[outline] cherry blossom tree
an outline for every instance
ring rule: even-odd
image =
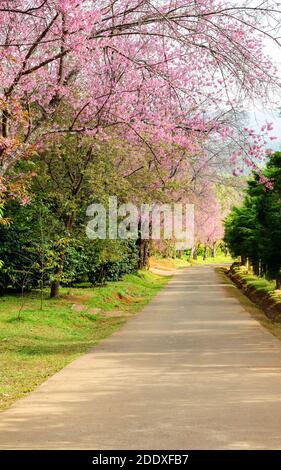
[[[224,232],[223,224],[224,212],[221,204],[218,198],[215,185],[209,182],[208,175],[205,175],[205,180],[203,177],[200,181],[200,190],[197,186],[197,191],[192,193],[190,196],[190,202],[194,204],[195,223],[194,244],[191,251],[190,257],[196,258],[198,249],[203,245],[204,247],[204,258],[206,258],[208,249],[210,249],[213,257],[215,256],[217,243],[222,240]]]
[[[271,2],[256,3],[245,2],[239,7],[227,1],[205,0],[186,2],[182,0],[167,1],[132,0],[19,0],[15,2],[7,0],[0,4],[0,59],[0,100],[1,122],[0,145],[0,175],[2,192],[6,189],[13,195],[16,190],[15,181],[33,173],[28,163],[30,155],[67,133],[83,133],[99,139],[108,139],[108,129],[115,127],[122,138],[135,145],[142,145],[151,155],[153,166],[159,166],[159,161],[171,157],[162,144],[178,145],[185,148],[189,154],[198,154],[200,145],[214,134],[226,139],[231,132],[227,115],[245,97],[266,95],[267,90],[275,80],[275,71],[268,57],[264,54],[261,33],[269,36],[276,27],[279,11]],[[265,14],[271,20],[267,26],[264,20]]]

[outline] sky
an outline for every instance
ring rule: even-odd
[[[272,122],[274,126],[274,129],[271,134],[272,136],[276,136],[278,139],[274,141],[270,142],[270,148],[275,151],[281,150],[281,100],[280,103],[280,111],[277,110],[273,111],[264,109],[258,110],[260,109],[249,111],[248,114],[249,121],[247,125],[252,128],[258,131],[262,126],[266,122]]]
[[[258,103],[258,102],[248,110],[249,126],[257,130],[259,130],[265,122],[272,122],[274,126],[274,130],[271,134],[279,138],[278,140],[271,142],[270,147],[274,150],[281,150],[281,90],[280,94],[276,91],[273,98],[275,103],[271,106],[269,102],[266,106],[262,102]],[[265,52],[271,57],[273,62],[276,66],[278,68],[281,82],[281,48],[272,40],[268,38],[264,39],[265,48]],[[239,0],[237,2],[239,5]]]

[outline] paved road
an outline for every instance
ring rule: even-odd
[[[0,415],[0,448],[49,449],[257,449],[265,448],[281,449],[281,343],[251,318],[235,296],[235,287],[227,284],[226,279],[211,267],[198,267],[179,273],[142,313],[133,318],[118,332],[103,342],[93,351],[77,360],[43,384],[29,396],[19,401],[9,410]]]

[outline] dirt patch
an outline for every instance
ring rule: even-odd
[[[170,269],[174,270],[174,266],[171,260],[163,258],[159,259],[155,257],[151,257],[149,260],[149,267],[151,268]]]
[[[127,317],[131,316],[131,314],[127,312],[117,310],[104,312],[103,311],[102,316],[107,318],[112,317],[118,318],[119,317]]]
[[[102,309],[98,308],[91,308],[87,310],[87,313],[89,313],[93,315],[101,314],[102,313]]]
[[[73,310],[75,312],[80,312],[85,311],[87,310],[87,306],[80,304],[73,304],[71,308],[71,310]]]
[[[118,300],[126,304],[130,304],[136,299],[134,299],[131,297],[118,292],[113,292],[113,297],[114,297]]]
[[[98,308],[90,308],[85,305],[81,304],[73,304],[71,308],[71,310],[78,313],[83,312],[85,312],[89,314],[96,315],[100,314],[102,313],[102,309]]]
[[[127,317],[132,315],[128,312],[125,312],[121,310],[105,311],[104,311],[100,308],[88,308],[87,306],[80,304],[73,304],[71,308],[73,311],[78,313],[83,312],[90,314],[94,316],[99,315],[106,318],[113,317],[117,318],[122,317]]]
[[[76,295],[69,294],[62,296],[61,299],[64,302],[77,304],[81,304],[86,301],[91,299],[91,295],[90,294],[80,295]]]
[[[170,269],[150,268],[149,271],[154,274],[161,276],[171,276],[177,273],[178,271],[178,269]]]

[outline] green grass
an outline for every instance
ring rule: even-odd
[[[241,277],[245,279],[248,285],[255,288],[257,291],[269,293],[274,291],[274,282],[266,280],[265,278],[260,278],[251,274],[242,274]]]
[[[24,304],[19,320],[19,311],[22,301],[20,296],[10,295],[0,298],[0,410],[7,408],[17,399],[33,390],[34,388],[74,359],[120,328],[125,323],[127,314],[139,311],[166,284],[169,279],[147,272],[141,272],[137,275],[126,275],[122,281],[108,283],[105,287],[87,288],[61,288],[61,298],[50,300],[48,291],[44,292],[43,310],[40,310],[40,297],[39,292],[32,292],[26,295]],[[121,312],[119,317],[105,316],[101,313],[95,315],[88,309],[99,308],[107,312],[115,310]],[[79,311],[73,310],[73,304],[86,310]]]
[[[198,256],[197,260],[192,260],[192,265],[201,265],[216,264],[233,263],[234,261],[234,259],[230,256],[226,256],[222,254],[220,254],[214,257],[209,257],[205,260],[204,261],[203,256]]]
[[[181,258],[177,258],[171,259],[171,261],[174,267],[178,269],[183,269],[190,266],[191,264],[187,258],[185,257]]]
[[[276,297],[277,301],[281,301],[279,294],[275,289],[275,281],[269,280],[263,277],[259,277],[251,273],[248,273],[246,267],[239,267],[241,268],[236,268],[235,271],[241,278],[245,280],[248,286],[253,287],[255,288],[257,292],[262,292],[270,294],[275,297]]]
[[[150,266],[153,268],[164,269],[182,269],[190,266],[191,265],[189,261],[186,256],[184,256],[180,258],[175,258],[163,257],[155,255],[151,257],[150,258]]]

